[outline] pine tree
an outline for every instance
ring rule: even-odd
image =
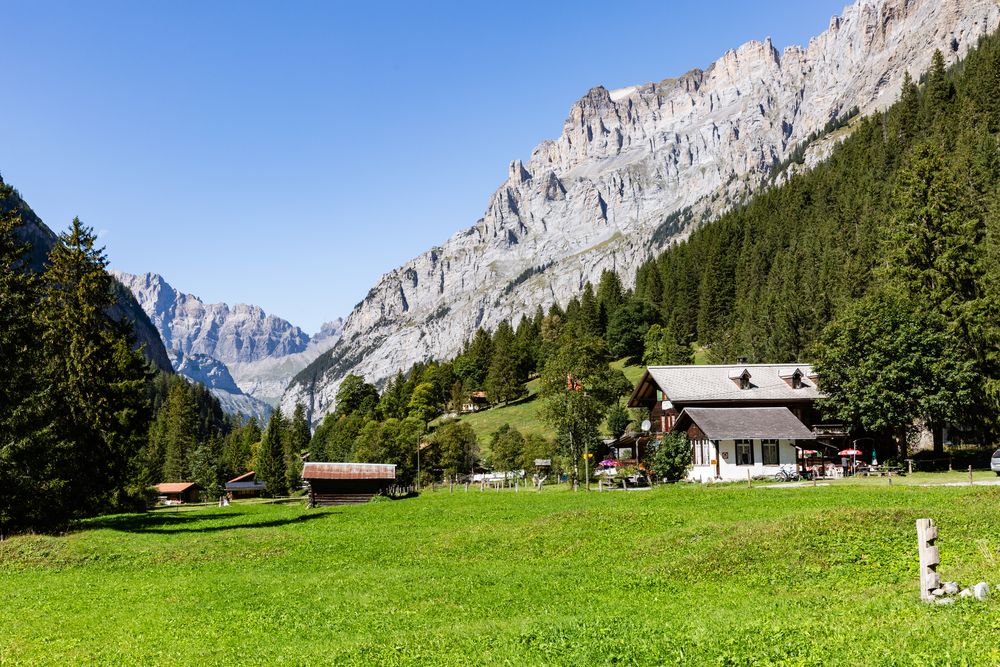
[[[158,417],[158,423],[162,418],[163,440],[163,456],[162,481],[173,482],[188,481],[191,459],[198,444],[196,436],[197,426],[197,417],[195,403],[187,383],[182,378],[174,378],[165,406]]]
[[[286,436],[286,422],[279,406],[272,414],[266,430],[263,436],[257,456],[256,478],[265,484],[267,494],[273,497],[282,496],[288,493],[286,474],[286,464],[284,440]]]
[[[290,490],[298,489],[301,485],[302,455],[308,452],[312,435],[310,427],[305,415],[305,408],[301,403],[297,403],[292,418],[288,423],[285,438],[286,477],[287,485]],[[375,404],[373,400],[370,407],[373,412]]]
[[[486,379],[485,386],[491,402],[495,404],[506,403],[524,394],[524,383],[528,378],[520,376],[518,372],[521,367],[519,352],[514,333],[507,321],[503,321],[498,327],[493,339],[492,350],[493,354]]]
[[[45,507],[44,492],[50,478],[47,468],[46,439],[41,429],[42,419],[36,408],[41,398],[37,370],[42,363],[37,343],[41,333],[32,315],[39,297],[37,280],[23,269],[28,247],[18,242],[14,235],[14,228],[20,224],[20,218],[14,213],[5,213],[0,216],[0,537],[7,533],[46,523],[46,517],[37,514]],[[13,196],[12,189],[0,182],[0,201]]]
[[[107,260],[91,229],[75,219],[53,249],[43,278],[44,292],[37,313],[43,330],[42,343],[45,357],[44,382],[49,389],[45,407],[51,416],[50,429],[59,442],[51,463],[65,475],[59,493],[49,494],[54,506],[62,506],[66,517],[86,515],[112,506],[122,498],[132,462],[141,449],[148,432],[150,413],[145,389],[149,378],[145,358],[133,349],[128,321],[114,322],[105,314],[114,302],[112,277],[106,271]]]

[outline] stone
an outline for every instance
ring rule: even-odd
[[[964,589],[963,588],[959,594],[960,599],[961,598],[965,598],[972,597],[974,595],[972,590],[968,588]]]
[[[941,587],[945,594],[952,595],[959,593],[960,588],[956,582],[944,582]]]
[[[572,106],[558,138],[541,142],[526,161],[509,163],[508,177],[488,199],[482,219],[382,277],[345,320],[342,339],[286,390],[280,404],[288,411],[302,401],[315,421],[334,409],[339,382],[350,372],[378,384],[417,361],[453,357],[480,326],[492,331],[505,318],[515,325],[520,317],[577,295],[586,280],[596,284],[605,269],[616,270],[629,288],[637,268],[651,254],[687,237],[701,219],[711,219],[763,188],[774,165],[785,159],[812,134],[856,105],[864,115],[884,108],[897,99],[906,71],[916,79],[928,66],[935,47],[951,62],[964,56],[979,38],[1000,26],[1000,6],[993,0],[857,0],[823,33],[803,45],[778,50],[770,40],[749,42],[728,52],[704,70],[695,69],[681,76],[611,91],[595,86]],[[827,137],[806,147],[806,169],[827,157],[839,139]]]
[[[936,604],[943,605],[955,604],[955,598],[949,597],[941,597],[934,600]]]
[[[986,600],[989,596],[990,589],[988,582],[978,582],[972,589],[973,594],[977,600]]]
[[[947,595],[946,594],[943,588],[936,588],[932,590],[930,594],[934,597],[941,597],[945,595]]]

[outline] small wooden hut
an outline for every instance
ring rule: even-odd
[[[308,483],[310,503],[314,506],[320,506],[364,503],[370,501],[373,496],[385,491],[395,483],[395,464],[343,463],[321,462],[304,462],[302,476],[304,481]]]
[[[155,486],[158,496],[158,501],[164,504],[178,504],[189,503],[198,501],[198,494],[201,488],[197,483],[191,482],[178,482],[174,483],[162,483]]]

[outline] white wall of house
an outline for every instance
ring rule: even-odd
[[[797,453],[793,440],[777,440],[777,464],[764,464],[764,441],[758,439],[743,441],[744,447],[740,448],[743,453],[750,452],[752,464],[741,463],[738,459],[737,440],[710,441],[710,455],[703,465],[694,465],[688,475],[689,479],[696,481],[746,481],[748,470],[751,476],[765,475],[769,477],[774,475],[782,465],[795,465]],[[719,477],[716,476],[716,466],[712,461],[719,458],[720,452],[719,467]]]

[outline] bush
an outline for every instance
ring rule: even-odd
[[[684,479],[691,466],[691,446],[685,433],[671,433],[665,435],[653,452],[650,461],[657,478],[674,481]]]

